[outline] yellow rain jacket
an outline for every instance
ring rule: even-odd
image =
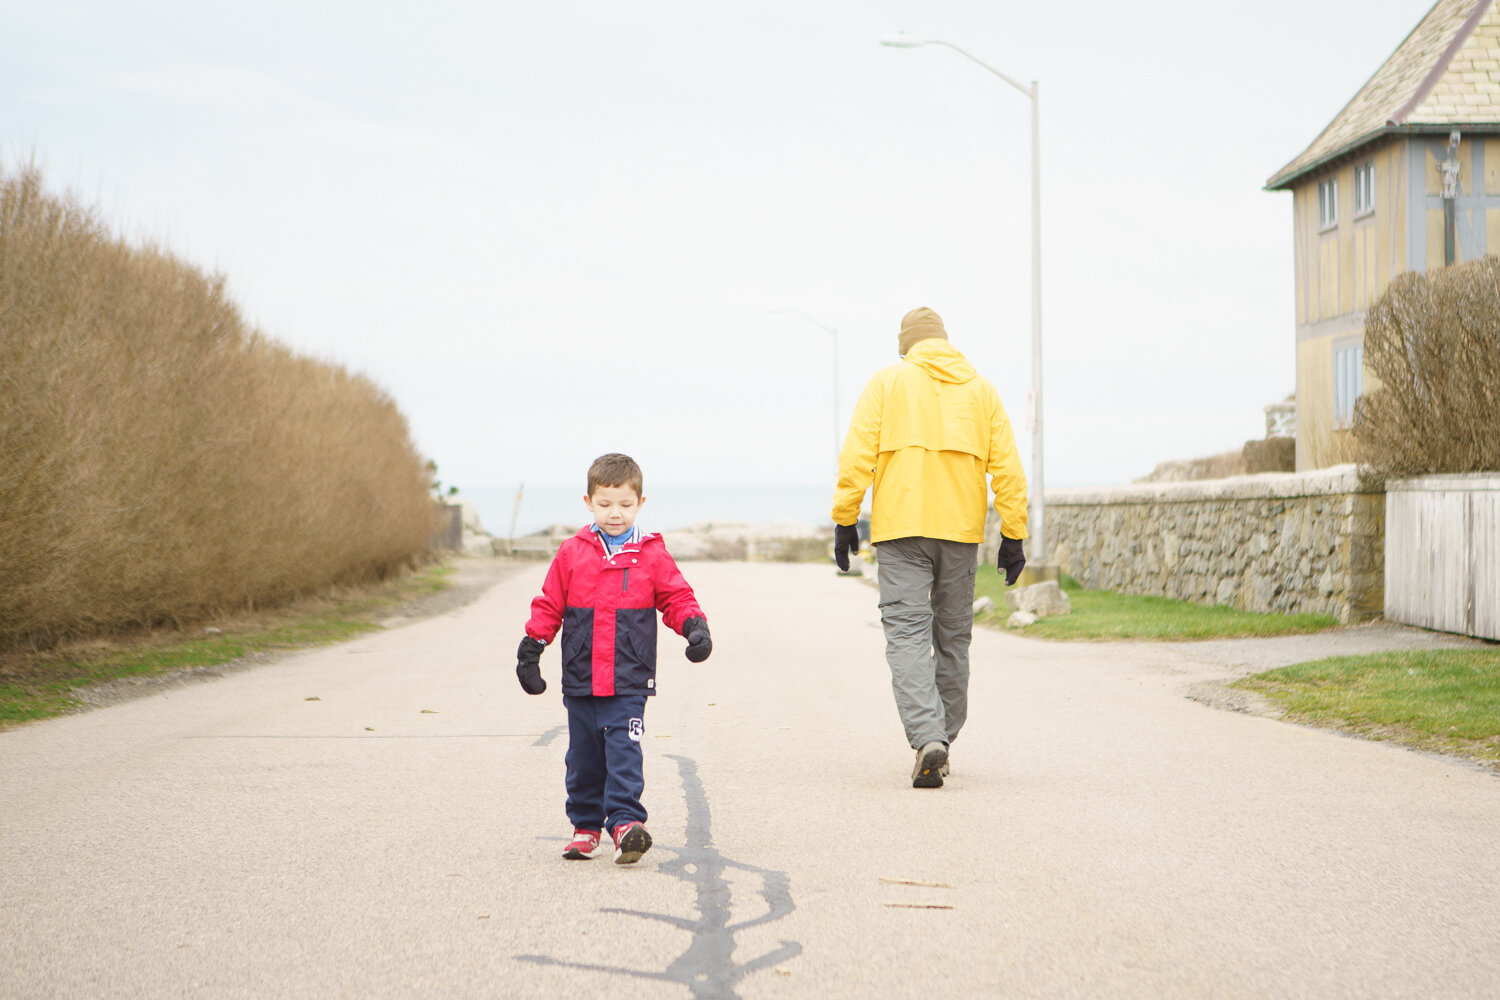
[[[1003,536],[1019,539],[1027,538],[1026,484],[1009,421],[995,388],[946,339],[930,338],[915,342],[901,361],[874,374],[857,403],[840,459],[832,520],[840,525],[856,524],[865,492],[873,482],[871,543],[914,536],[978,543],[984,540],[987,490],[985,476],[990,475]]]

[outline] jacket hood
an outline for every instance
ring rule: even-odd
[[[962,353],[945,339],[930,338],[917,342],[905,355],[902,362],[914,364],[921,368],[930,376],[940,381],[956,384],[966,383],[976,377],[977,372]]]

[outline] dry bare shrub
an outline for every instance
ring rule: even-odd
[[[425,472],[401,412],[378,386],[339,367],[298,356],[246,326],[219,277],[209,277],[158,249],[129,247],[71,199],[48,196],[35,168],[0,178],[0,648],[44,644],[69,635],[181,621],[219,610],[281,601],[336,584],[383,578],[420,557],[434,525]]]
[[[1274,472],[1295,472],[1295,438],[1287,437],[1271,437],[1261,440],[1248,440],[1243,447],[1242,452],[1246,473],[1251,474]]]
[[[1396,278],[1367,314],[1364,337],[1365,364],[1382,384],[1361,397],[1356,406],[1353,432],[1363,459],[1382,475],[1396,476],[1500,470],[1500,259],[1489,256],[1469,263],[1424,273],[1409,272]]]
[[[1219,454],[1197,458],[1166,461],[1158,464],[1149,475],[1133,480],[1137,483],[1176,482],[1226,478],[1246,474],[1245,457],[1242,452],[1225,452]]]

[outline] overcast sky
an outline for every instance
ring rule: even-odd
[[[1305,148],[1429,9],[1422,0],[1267,0],[1261,3],[790,2],[266,2],[254,3],[0,0],[0,151],[8,170],[34,156],[53,191],[72,191],[131,240],[152,240],[227,280],[248,319],[285,344],[367,374],[393,394],[444,480],[466,487],[569,486],[602,451],[632,452],[655,484],[686,486],[831,483],[835,448],[832,337],[791,309],[837,330],[839,432],[869,374],[895,359],[899,317],[922,304],[943,315],[952,340],[1000,389],[1030,471],[1030,102],[950,49],[879,47],[890,32],[946,40],[1021,81],[1040,80],[1047,485],[1124,484],[1166,460],[1231,450],[1264,432],[1263,408],[1295,387],[1290,195],[1262,191],[1266,178]]]

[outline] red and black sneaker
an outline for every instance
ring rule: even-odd
[[[612,832],[615,846],[615,863],[621,865],[636,863],[645,852],[649,850],[652,844],[652,839],[644,824],[639,821],[630,821],[619,824]]]
[[[590,859],[599,846],[602,831],[581,829],[574,829],[573,838],[563,853],[563,858],[571,860],[586,860]]]

